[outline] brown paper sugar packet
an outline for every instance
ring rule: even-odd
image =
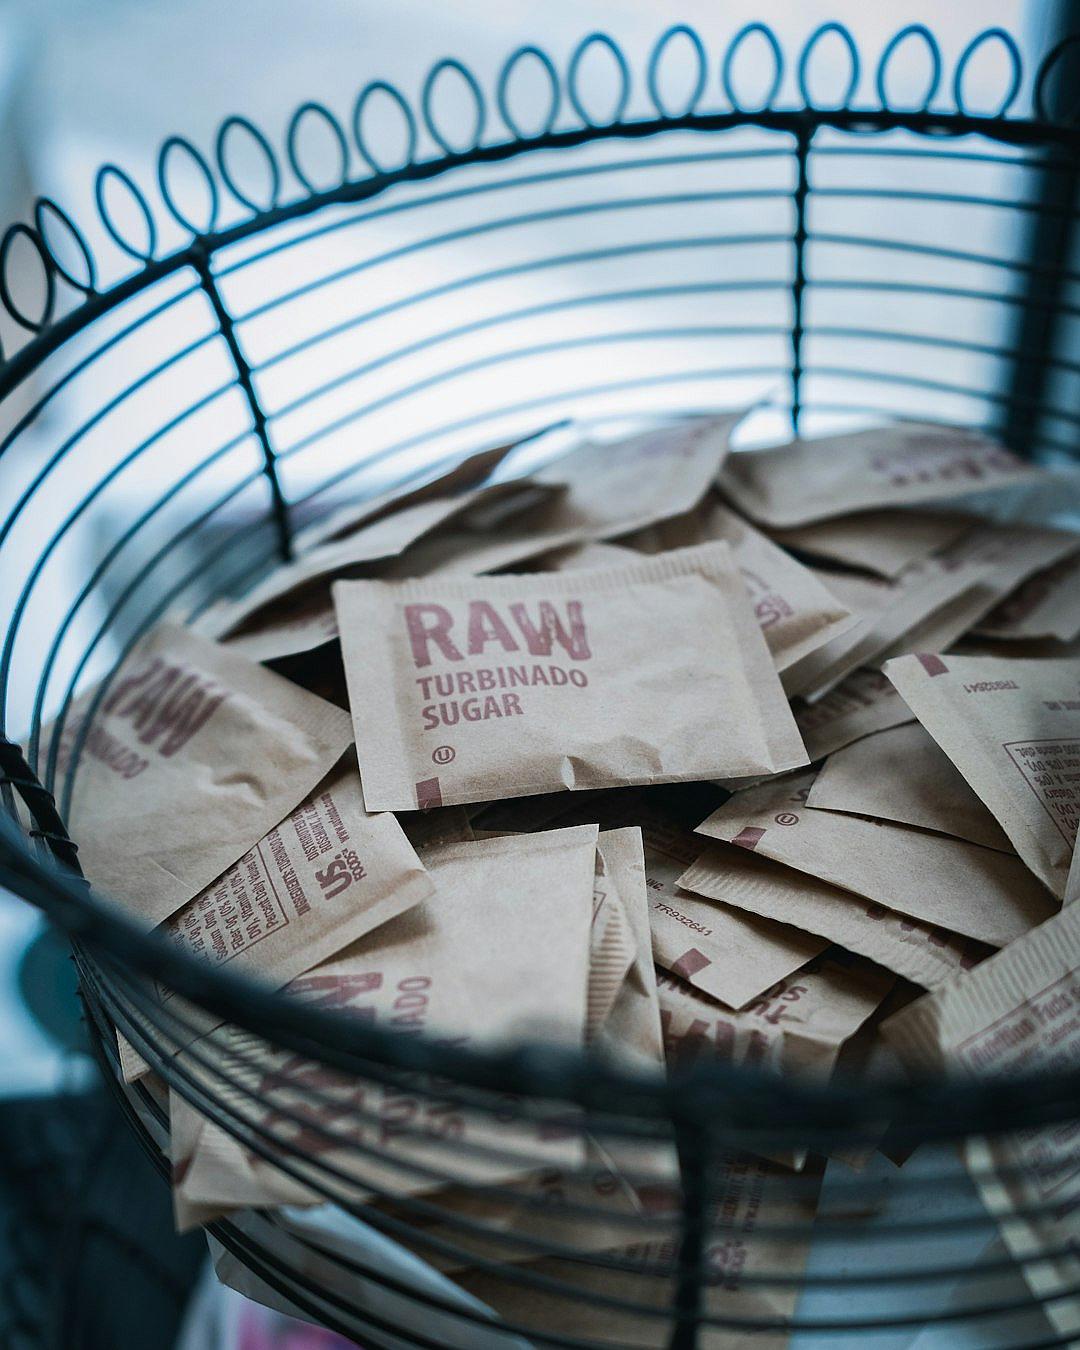
[[[731,1154],[720,1156],[711,1172],[712,1194],[702,1255],[705,1272],[701,1311],[706,1321],[698,1333],[699,1350],[785,1350],[790,1336],[785,1323],[793,1317],[800,1292],[799,1280],[807,1261],[821,1175],[820,1164],[807,1169],[794,1191],[779,1168],[761,1159]],[[663,1350],[670,1342],[676,1286],[671,1272],[678,1244],[678,1226],[671,1219],[656,1232],[611,1248],[609,1265],[545,1257],[520,1268],[546,1282],[537,1287],[491,1271],[473,1270],[458,1275],[458,1283],[511,1323],[538,1337],[555,1336],[641,1350]],[[660,1201],[667,1215],[676,1202],[670,1191]],[[774,1282],[777,1271],[783,1271],[785,1280]],[[751,1330],[759,1322],[768,1330]]]
[[[705,901],[680,887],[679,878],[700,851],[700,840],[690,832],[656,821],[644,827],[645,868],[649,891],[649,916],[654,962],[731,1008],[741,1008],[806,963],[828,945],[822,940],[767,918],[752,917],[728,906]]]
[[[830,756],[814,781],[806,803],[808,807],[861,815],[918,827],[1010,853],[1015,852],[1004,831],[939,746],[920,723],[912,722],[865,737]]]
[[[814,778],[812,770],[736,794],[697,829],[700,834],[751,850],[916,919],[995,946],[1004,946],[1054,913],[1054,903],[1018,858],[963,841],[904,826],[855,816],[807,809],[804,804]]]
[[[635,826],[601,832],[598,846],[604,857],[605,867],[622,904],[633,945],[632,961],[610,1009],[592,1040],[593,1046],[610,1057],[639,1068],[663,1065],[663,1051],[649,918],[649,896],[641,830]]]
[[[1073,904],[965,976],[959,977],[891,1017],[882,1030],[907,1064],[917,1071],[949,1072],[982,1080],[988,1075],[1074,1072],[1080,1063],[1080,908]],[[1023,1264],[1024,1274],[1059,1334],[1069,1337],[1080,1334],[1080,1301],[1075,1294],[1063,1299],[1056,1296],[1080,1285],[1080,1258],[1077,1254],[1080,1178],[1076,1165],[1077,1125],[1071,1122],[966,1142],[966,1160],[988,1210],[998,1216],[1003,1239],[1015,1259],[1046,1257]]]
[[[888,580],[895,579],[907,567],[956,542],[977,523],[975,516],[960,513],[886,509],[841,516],[798,527],[770,530],[771,537],[783,547],[816,559],[869,572]]]
[[[972,967],[993,952],[991,947],[906,916],[748,850],[715,843],[704,850],[678,880],[681,888],[787,925],[839,945],[922,987],[931,989],[960,970]]]
[[[326,776],[353,739],[348,714],[236,654],[185,629],[164,625],[154,630],[132,652],[104,690],[83,743],[74,784],[70,824],[87,878],[148,928],[164,921],[211,883],[285,817]],[[83,700],[63,726],[59,763],[63,775],[92,702]]]
[[[608,839],[601,833],[596,849],[592,920],[590,932],[590,954],[584,1038],[587,1044],[593,1041],[612,1010],[616,999],[634,961],[634,941],[626,911],[613,872],[615,851],[619,848],[619,841]]]
[[[993,563],[973,557],[954,564],[931,557],[908,568],[892,583],[856,574],[820,573],[828,585],[863,619],[857,624],[792,665],[784,676],[787,691],[814,701],[830,691],[851,671],[865,665],[879,665],[895,648],[904,646],[910,633],[945,611],[959,598],[970,594],[993,570]]]
[[[726,545],[712,544],[608,570],[475,579],[429,579],[405,583],[343,582],[334,587],[353,714],[361,739],[361,773],[367,805],[374,810],[483,801],[555,791],[775,772],[806,762],[791,714]]]
[[[967,568],[985,566],[986,572],[968,587],[912,628],[877,659],[882,660],[911,651],[944,651],[979,622],[1001,599],[1034,572],[1053,563],[1076,549],[1076,536],[1069,532],[1041,527],[988,522],[971,531],[956,544],[936,555],[935,562],[940,566],[961,571]]]
[[[810,440],[798,440],[775,448],[739,453],[728,458],[718,481],[723,492],[749,517],[772,528],[790,528],[862,510],[906,506],[1035,482],[1046,475],[977,431],[943,424],[910,422]]]
[[[865,736],[914,720],[914,716],[883,672],[870,668],[860,668],[850,674],[821,699],[811,704],[797,702],[792,709],[809,758],[815,761],[835,752]]]
[[[492,1046],[533,1039],[579,1046],[584,1036],[597,827],[581,827],[449,845],[424,854],[436,894],[368,935],[342,954],[292,983],[286,994],[409,1034],[422,1030],[452,1045]],[[267,1046],[232,1028],[227,1043],[248,1055],[231,1072],[259,1101],[232,1090],[239,1110],[300,1152],[338,1168],[348,1179],[333,1182],[353,1199],[377,1188],[396,1194],[422,1193],[446,1183],[426,1176],[425,1169],[447,1173],[450,1181],[499,1181],[530,1173],[540,1164],[574,1166],[583,1158],[581,1133],[540,1120],[504,1121],[440,1100],[429,1083],[413,1096],[402,1086],[368,1084]],[[215,1124],[206,1122],[194,1157],[184,1161],[183,1180],[174,1190],[178,1216],[252,1205],[294,1204],[297,1184]],[[348,1122],[354,1110],[383,1123],[379,1158],[362,1158],[352,1146]],[[336,1128],[343,1139],[340,1150],[320,1132]],[[203,1040],[198,1046],[220,1058],[225,1052]],[[290,1111],[309,1123],[305,1128],[286,1118]],[[309,1186],[306,1204],[319,1199]],[[184,1062],[195,1071],[190,1051]]]
[[[183,907],[165,925],[165,932],[182,950],[281,987],[434,893],[434,885],[398,822],[391,814],[369,815],[365,809],[354,754],[352,750],[311,795],[210,886]]]
[[[493,472],[513,450],[544,435],[558,424],[553,424],[517,438],[486,447],[455,461],[449,468],[438,469],[418,482],[412,477],[404,488],[397,484],[382,492],[342,506],[298,532],[294,540],[296,553],[305,553],[317,546],[351,534],[383,517],[437,497],[451,498],[465,490],[477,486]]]
[[[841,1048],[879,1006],[895,982],[893,975],[837,948],[830,948],[740,1011],[729,1010],[671,974],[657,973],[662,1023],[668,1064],[707,1057],[733,1064],[758,1066],[785,1074],[831,1075]]]
[[[513,569],[533,571],[562,571],[599,568],[630,563],[636,556],[636,551],[620,544],[599,541],[573,544],[554,549],[535,558],[530,565]]]
[[[223,639],[254,661],[275,660],[319,647],[337,636],[329,585],[336,577],[363,574],[395,558],[440,527],[482,503],[545,492],[554,492],[521,481],[482,486],[456,495],[422,500],[392,514],[383,516],[353,533],[315,548],[276,570],[244,597],[215,612],[202,626],[216,638]]]
[[[1080,540],[1075,551],[1055,564],[1033,574],[979,622],[975,631],[980,635],[1000,641],[1025,641],[1050,638],[1066,643],[1080,636]]]
[[[477,575],[526,566],[545,553],[639,529],[668,516],[688,511],[706,494],[726,453],[731,432],[744,413],[738,412],[709,418],[687,419],[615,442],[585,443],[544,467],[532,481],[553,491],[550,497],[525,511],[501,530],[457,528],[420,541],[380,572],[389,579],[424,576]]]
[[[740,409],[703,417],[688,418],[611,442],[587,442],[547,465],[535,475],[538,482],[566,486],[567,492],[538,507],[537,524],[552,530],[575,530],[579,542],[608,538],[630,532],[691,510],[707,494],[728,454],[732,432],[747,412]]]
[[[858,623],[858,617],[827,589],[820,578],[713,496],[691,513],[629,536],[625,541],[641,551],[653,554],[674,548],[720,540],[729,544],[778,672],[782,672]]]
[[[1080,666],[1074,661],[1016,661],[925,654],[906,656],[888,663],[885,672],[914,713],[995,817],[1025,863],[1058,898],[1062,898],[1080,815]]]

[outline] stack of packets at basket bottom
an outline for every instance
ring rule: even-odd
[[[160,988],[153,1018],[132,1012],[119,1029],[128,1078],[156,1069],[169,1080],[176,1212],[185,1226],[245,1207],[361,1202],[426,1259],[504,1314],[587,1336],[593,1293],[667,1308],[678,1171],[670,1140],[626,1141],[555,1105],[493,1113],[453,1088],[454,1051],[538,1040],[646,1075],[699,1060],[818,1080],[903,1060],[971,1069],[1076,1059],[1067,1008],[1075,845],[1080,797],[1080,536],[1054,522],[994,519],[985,495],[1040,484],[1042,475],[978,433],[918,422],[747,453],[728,453],[741,413],[676,420],[617,442],[588,441],[539,470],[515,476],[513,446],[484,450],[409,490],[348,505],[304,532],[297,559],[187,628],[165,624],[138,643],[110,679],[80,698],[45,738],[62,778],[73,773],[72,826],[91,883],[185,950],[344,1017],[434,1041],[442,1058],[359,1081],[215,1020]],[[793,1230],[812,1213],[823,1162],[781,1129],[717,1164],[706,1311],[719,1318],[768,1320],[779,1346],[796,1291],[742,1282],[739,1271],[801,1270],[807,1245],[755,1230]],[[484,1270],[491,1260],[578,1285],[585,1298],[523,1300]],[[987,1175],[1011,1157],[1030,1169],[1008,1182],[1019,1201],[1042,1182],[1020,1147],[991,1140],[980,1155]],[[663,1318],[602,1322],[629,1344],[664,1344]],[[573,1270],[543,1253],[546,1245],[613,1258]],[[1027,1041],[985,1030],[1007,1015],[1031,1030]],[[1006,1224],[1005,1240],[1018,1249],[1044,1235]],[[875,1138],[838,1158],[860,1167]],[[1052,978],[1064,992],[1030,1012]],[[1075,1238],[1063,1201],[1060,1236]]]

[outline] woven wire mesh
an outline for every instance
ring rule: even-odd
[[[228,118],[210,156],[178,136],[162,145],[154,195],[113,164],[97,177],[98,221],[84,233],[50,200],[0,243],[0,289],[9,354],[0,370],[2,495],[0,586],[10,609],[0,652],[4,804],[0,880],[42,907],[75,942],[89,1017],[111,1076],[117,1026],[176,1094],[353,1223],[346,1236],[285,1211],[214,1223],[214,1239],[276,1298],[368,1345],[712,1345],[781,1343],[791,1329],[813,1344],[880,1343],[926,1321],[994,1330],[995,1344],[1068,1344],[1040,1319],[956,1148],[966,1135],[1058,1125],[1062,1143],[1037,1212],[1057,1215],[1074,1173],[1077,1076],[1016,1082],[793,1082],[708,1061],[638,1080],[600,1062],[540,1045],[494,1054],[399,1036],[229,978],[134,930],[53,860],[76,862],[65,828],[83,732],[63,773],[60,740],[75,695],[104,677],[163,614],[197,614],[219,594],[242,590],[291,549],[296,531],[341,500],[426,476],[473,448],[572,418],[611,425],[759,399],[750,439],[898,415],[985,426],[1046,461],[1076,456],[1076,274],[1069,257],[1080,135],[1068,97],[1072,39],[1029,68],[1005,32],[977,34],[950,71],[926,28],[901,29],[867,75],[848,31],[826,24],[795,54],[757,23],[710,49],[693,29],[671,28],[637,67],[606,34],[588,36],[560,68],[538,47],[514,52],[487,86],[456,60],[435,66],[415,101],[382,81],[363,88],[348,119],[315,102],[294,113],[280,147],[246,119]],[[123,1090],[133,1123],[162,1162],[168,1104],[145,1084]],[[901,108],[888,97],[897,61],[914,49],[927,69],[923,95]],[[1002,61],[1001,88],[986,108],[969,106],[970,71],[991,48]],[[834,100],[814,99],[815,73],[827,43],[843,51],[850,76]],[[738,96],[754,48],[774,73],[754,107]],[[397,1242],[461,1283],[418,1271]],[[1056,339],[1032,350],[1032,322]],[[1049,226],[1061,248],[1033,252]],[[1026,1262],[1037,1273],[1055,1253],[1041,1249]]]

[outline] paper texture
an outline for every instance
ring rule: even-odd
[[[276,660],[318,647],[337,636],[329,585],[335,577],[364,574],[376,565],[398,557],[426,536],[484,502],[542,491],[526,481],[480,486],[451,497],[424,498],[390,515],[383,515],[357,531],[314,548],[288,564],[277,568],[246,596],[216,611],[211,633],[254,661]]]
[[[798,440],[776,448],[739,453],[728,458],[718,482],[722,490],[746,515],[771,527],[787,528],[873,508],[907,506],[1038,481],[1046,473],[1019,460],[1006,449],[975,430],[935,423],[903,422],[879,428],[810,440]]]
[[[736,794],[697,829],[699,833],[758,853],[916,919],[995,946],[1004,946],[1053,914],[1055,904],[1018,858],[990,849],[905,826],[804,807],[814,776],[812,770]]]
[[[1057,898],[1062,898],[1080,816],[1080,665],[1075,661],[1013,661],[990,658],[926,655],[911,655],[889,662],[884,671],[923,725],[999,822],[1020,857]]]
[[[720,540],[729,544],[777,670],[781,672],[857,623],[859,619],[826,588],[820,578],[715,498],[710,498],[692,513],[659,524],[625,539],[635,548],[651,554],[680,547]]]
[[[636,948],[629,921],[614,874],[616,856],[623,846],[633,847],[633,831],[613,832],[613,836],[601,835],[596,848],[588,985],[584,1037],[587,1044],[592,1043],[611,1012],[622,985],[633,963]],[[613,837],[616,832],[629,836],[629,840]]]
[[[715,1196],[702,1256],[708,1273],[701,1310],[706,1318],[735,1320],[736,1328],[702,1326],[697,1339],[701,1350],[783,1350],[790,1337],[783,1324],[793,1316],[800,1290],[797,1282],[809,1256],[811,1227],[818,1200],[813,1178],[820,1180],[820,1168],[804,1174],[806,1184],[795,1195],[779,1169],[760,1159],[742,1155],[719,1158],[713,1178]],[[544,1335],[555,1335],[643,1350],[660,1350],[669,1345],[672,1330],[673,1280],[662,1272],[671,1269],[676,1242],[671,1225],[660,1234],[612,1249],[613,1267],[549,1258],[529,1263],[527,1271],[585,1293],[582,1299],[520,1285],[495,1273],[472,1271],[457,1277],[462,1287],[498,1311],[504,1319]],[[755,1275],[766,1280],[780,1271],[792,1277],[792,1284],[754,1284]],[[608,1306],[606,1298],[643,1308],[639,1314]],[[771,1330],[755,1331],[739,1326],[744,1319],[752,1326],[760,1322]]]
[[[841,516],[801,526],[771,531],[773,539],[785,548],[816,558],[867,571],[887,579],[894,579],[908,566],[954,543],[977,523],[974,517],[960,513],[907,510],[879,510]]]
[[[741,848],[716,844],[704,850],[678,880],[684,889],[790,925],[808,934],[817,934],[925,988],[931,988],[992,954],[992,947],[908,917],[811,876]]]
[[[605,570],[462,580],[436,579],[400,583],[346,582],[334,586],[347,676],[358,741],[365,801],[372,811],[492,800],[548,792],[778,771],[806,762],[794,722],[725,544],[711,544]]]
[[[580,1046],[584,1038],[597,827],[581,827],[449,845],[424,855],[436,894],[290,985],[287,994],[410,1034],[422,1030],[452,1045],[495,1045],[527,1040]],[[292,1180],[212,1122],[203,1123],[193,1156],[174,1155],[174,1201],[182,1226],[235,1207],[317,1202],[318,1196],[303,1184],[304,1158],[333,1166],[355,1182],[311,1172],[355,1200],[374,1189],[401,1196],[436,1189],[447,1182],[508,1180],[544,1165],[572,1165],[582,1161],[582,1137],[571,1129],[555,1129],[543,1120],[507,1122],[440,1101],[426,1082],[413,1097],[403,1087],[364,1082],[268,1046],[233,1028],[225,1039],[239,1059],[229,1066],[233,1077],[263,1102],[217,1084],[214,1092],[231,1098],[249,1119],[287,1144],[289,1166],[300,1159],[301,1178]],[[378,1135],[378,1157],[357,1149],[348,1124],[358,1110]],[[335,1128],[344,1142],[340,1150],[333,1145]]]
[[[989,522],[972,530],[957,543],[940,553],[935,560],[942,567],[959,571],[972,567],[985,567],[985,573],[971,585],[908,631],[901,641],[885,652],[881,659],[914,651],[944,651],[971,629],[1005,596],[1034,572],[1046,567],[1075,551],[1078,537],[1071,532],[1026,525],[1009,525]]]
[[[147,929],[164,921],[212,882],[279,823],[327,774],[353,740],[348,714],[225,648],[184,629],[163,624],[139,644],[112,679],[84,741],[75,780],[70,825],[86,876],[106,895],[118,900]],[[90,701],[83,700],[64,725],[58,764],[64,775]]]
[[[393,815],[369,815],[364,808],[355,756],[351,750],[338,767],[292,812],[210,886],[166,921],[165,932],[181,949],[219,966],[229,963],[231,970],[260,977],[278,988],[434,893],[433,883]]]
[[[883,1031],[907,1063],[917,1070],[950,1071],[979,1079],[998,1074],[1075,1072],[1080,1054],[1080,907],[1070,906],[969,974],[946,985],[885,1021]],[[966,1159],[989,1211],[999,1214],[1002,1237],[1016,1259],[1057,1252],[1057,1257],[1021,1267],[1035,1295],[1048,1300],[1043,1309],[1061,1336],[1080,1335],[1080,1299],[1053,1297],[1080,1284],[1080,1168],[1077,1161],[1079,1125],[1073,1117],[1056,1125],[967,1142]],[[1009,1218],[1017,1210],[1035,1211]]]
[[[794,664],[786,674],[785,689],[813,700],[832,690],[848,673],[864,665],[878,664],[896,648],[907,650],[908,635],[950,607],[957,598],[967,596],[993,571],[994,563],[975,556],[954,564],[933,556],[911,566],[890,583],[862,576],[820,573],[845,601],[864,616],[859,623]],[[852,601],[854,588],[862,598],[861,604]]]
[[[632,962],[610,1010],[593,1039],[593,1046],[615,1060],[637,1068],[658,1067],[663,1064],[663,1049],[649,918],[649,902],[641,830],[635,827],[601,832],[598,848],[603,853],[605,866],[621,901],[633,943]]]
[[[870,735],[832,754],[814,781],[806,803],[811,808],[857,814],[931,830],[1010,853],[1015,851],[999,824],[923,726],[916,721]]]
[[[825,948],[825,941],[767,918],[754,918],[722,904],[709,903],[679,887],[679,877],[700,851],[700,840],[688,831],[656,823],[644,827],[645,867],[649,891],[649,917],[654,961],[660,966],[732,1008],[741,1008],[806,963]]]
[[[824,697],[812,704],[798,703],[794,706],[795,719],[809,758],[816,761],[866,736],[913,720],[914,716],[883,672],[869,668],[862,668],[854,671]]]
[[[825,1079],[831,1074],[841,1047],[878,1007],[895,982],[892,976],[835,947],[822,954],[738,1012],[723,1007],[676,977],[661,972],[658,977],[662,1025],[669,1064],[706,1057],[726,1063],[760,1067],[785,1074],[809,1074]]]
[[[439,470],[416,486],[395,486],[383,492],[340,507],[299,532],[293,543],[298,553],[306,553],[316,546],[348,535],[386,515],[403,511],[407,508],[435,497],[453,497],[465,489],[472,488],[497,468],[512,450],[552,429],[548,426],[517,439],[496,444],[455,461],[450,468]]]
[[[1077,550],[1054,565],[1034,574],[994,608],[978,625],[979,633],[998,640],[1022,641],[1047,638],[1068,642],[1080,635],[1080,540]]]

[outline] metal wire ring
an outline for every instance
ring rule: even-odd
[[[605,125],[616,125],[622,121],[629,99],[631,83],[629,65],[619,45],[609,35],[599,32],[594,32],[579,42],[571,57],[567,74],[567,90],[571,104],[585,126],[595,128]],[[616,65],[621,81],[621,88],[611,117],[606,124],[595,121],[588,113],[580,98],[577,87],[580,64],[586,53],[593,46],[603,47],[610,53]]]
[[[759,110],[771,108],[779,92],[784,72],[784,60],[782,48],[772,29],[762,22],[751,22],[742,27],[728,45],[721,67],[721,85],[730,105],[734,111],[751,111],[740,103],[735,93],[732,78],[734,63],[742,44],[751,36],[759,34],[764,38],[772,53],[774,64],[773,80]]]
[[[164,141],[158,154],[157,173],[160,192],[167,208],[178,223],[194,235],[209,234],[216,228],[220,202],[217,181],[207,160],[197,148],[185,138],[174,135]],[[186,154],[201,172],[209,194],[209,212],[206,224],[201,227],[191,220],[179,208],[168,185],[167,163],[169,155],[173,150],[179,150]]]
[[[921,103],[915,105],[912,111],[926,111],[939,89],[942,72],[942,60],[940,48],[931,31],[922,23],[912,23],[896,32],[886,46],[879,61],[875,81],[876,89],[882,109],[888,109],[892,107],[888,97],[885,82],[889,63],[899,47],[911,37],[921,37],[930,56],[931,64],[931,76]]]
[[[144,263],[154,260],[157,244],[157,229],[155,220],[146,198],[130,176],[116,164],[107,163],[99,169],[95,179],[95,197],[98,211],[106,231],[121,250],[138,261]],[[146,225],[148,238],[146,251],[135,249],[117,230],[105,201],[105,185],[110,178],[114,178],[124,187],[140,209]]]
[[[689,25],[677,24],[668,28],[657,41],[650,56],[647,69],[647,86],[649,95],[658,114],[663,118],[671,120],[692,115],[700,101],[707,83],[707,57],[704,45],[698,33]],[[679,36],[686,36],[697,57],[698,74],[686,105],[681,112],[673,113],[665,104],[659,89],[658,75],[660,62],[672,41]]]
[[[223,121],[218,131],[215,144],[215,157],[222,179],[236,200],[254,213],[272,210],[278,204],[281,182],[281,171],[276,155],[268,139],[260,129],[246,117],[233,115]],[[261,203],[245,194],[239,187],[228,165],[226,146],[228,134],[235,129],[246,132],[263,154],[270,171],[270,193],[266,202]]]
[[[526,45],[517,49],[504,63],[499,75],[496,88],[496,103],[503,122],[517,140],[524,141],[541,137],[550,133],[555,123],[561,103],[561,89],[557,71],[550,57],[541,49],[532,45]],[[509,82],[516,67],[523,58],[532,56],[538,62],[548,77],[551,89],[551,99],[546,118],[538,130],[532,133],[525,133],[509,109]]]
[[[480,86],[471,72],[460,62],[452,58],[446,58],[436,63],[429,71],[422,88],[421,101],[422,113],[426,129],[446,155],[452,156],[468,153],[479,146],[486,121],[486,106]],[[462,78],[474,99],[476,112],[472,139],[467,145],[456,147],[442,135],[435,122],[432,101],[436,81],[446,71],[454,71]]]
[[[52,198],[42,197],[37,199],[34,210],[35,227],[42,243],[48,254],[54,272],[75,289],[88,296],[96,291],[96,264],[92,253],[84,237],[64,210]],[[66,268],[49,242],[45,224],[46,213],[50,214],[65,228],[81,254],[86,266],[86,281],[81,281]]]
[[[414,162],[418,135],[414,114],[406,99],[393,85],[381,80],[375,80],[366,85],[358,97],[354,107],[352,125],[354,141],[361,156],[375,174],[384,175],[400,170]],[[387,168],[370,151],[362,131],[363,112],[371,95],[378,92],[386,94],[398,108],[405,120],[408,138],[406,152],[401,164]]]
[[[1046,83],[1052,71],[1067,50],[1080,46],[1080,33],[1074,33],[1062,40],[1048,53],[1039,66],[1034,87],[1032,100],[1037,119],[1046,122],[1075,123],[1080,115],[1080,97],[1075,101],[1070,109],[1060,117],[1056,119],[1051,116],[1046,104]]]
[[[299,106],[290,118],[286,135],[287,156],[294,175],[310,195],[314,196],[346,181],[348,175],[349,159],[348,142],[344,131],[334,115],[326,106],[316,101],[307,101]],[[328,188],[320,188],[304,171],[300,164],[298,152],[298,136],[303,119],[312,114],[329,128],[339,150],[341,163],[339,172],[334,183]]]
[[[957,111],[966,116],[1003,117],[1016,100],[1022,81],[1023,63],[1017,44],[1007,31],[999,27],[992,27],[978,34],[968,43],[958,61],[953,80],[953,96]],[[1012,68],[1012,79],[1008,91],[997,109],[984,114],[976,114],[969,112],[963,93],[964,76],[969,63],[979,49],[995,39],[1003,45],[1009,57]]]
[[[841,100],[833,106],[837,111],[849,108],[858,85],[860,74],[860,61],[857,47],[848,28],[839,22],[832,21],[820,25],[810,36],[803,48],[797,70],[798,87],[805,106],[811,108],[822,106],[813,103],[808,88],[809,63],[815,50],[823,39],[832,33],[836,33],[847,47],[851,64],[851,72],[847,88]]]
[[[55,299],[55,277],[51,257],[37,231],[25,223],[19,222],[8,227],[0,244],[0,302],[20,325],[33,332],[39,332],[49,324],[52,315]],[[18,237],[26,238],[36,252],[42,266],[45,283],[45,294],[40,317],[35,320],[26,315],[16,304],[8,283],[8,267],[10,251]]]

